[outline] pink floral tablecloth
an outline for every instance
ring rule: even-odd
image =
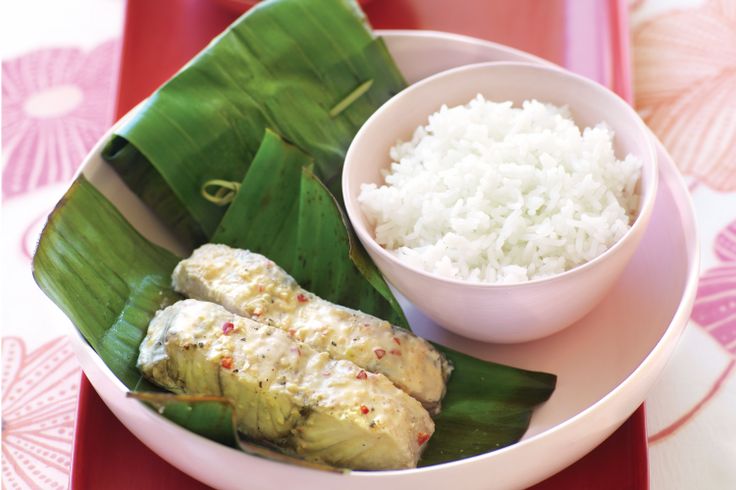
[[[43,220],[65,189],[80,160],[111,123],[123,12],[123,0],[29,0],[6,5],[2,36],[2,357],[2,483],[5,488],[67,488],[80,368],[63,336],[66,319],[37,289],[30,274],[30,261]],[[688,182],[694,202],[702,244],[702,276],[690,324],[672,362],[647,399],[651,485],[655,489],[736,489],[736,0],[636,0],[631,2],[632,37],[636,107],[671,153]]]

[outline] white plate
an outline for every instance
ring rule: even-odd
[[[497,451],[456,462],[422,469],[338,475],[255,458],[190,433],[125,395],[126,389],[72,326],[73,346],[90,381],[114,414],[146,445],[179,469],[216,488],[239,488],[246,482],[249,489],[271,489],[292,488],[297,482],[302,488],[387,490],[393,488],[445,489],[459,484],[461,488],[517,488],[534,484],[574,462],[609,436],[642,402],[646,393],[670,357],[690,315],[697,282],[698,248],[689,193],[670,158],[659,144],[660,183],[653,219],[638,251],[626,271],[603,303],[577,324],[553,336],[531,343],[512,345],[486,345],[456,337],[436,327],[409,304],[403,303],[413,328],[421,335],[480,357],[525,368],[548,371],[559,375],[558,387],[548,402],[535,412],[528,432],[520,442]],[[515,60],[543,62],[537,58],[496,44],[462,36],[423,31],[383,31],[387,44],[409,82],[448,68],[474,62]],[[177,252],[183,253],[158,222],[99,157],[107,134],[85,160],[82,171],[145,236]]]

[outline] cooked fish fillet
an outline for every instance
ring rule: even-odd
[[[389,469],[414,467],[435,427],[432,419],[419,402],[398,388],[383,375],[368,373],[349,361],[333,359],[292,338],[284,331],[240,317],[213,303],[184,299],[156,314],[140,347],[138,367],[148,379],[173,392],[224,396],[234,402],[239,430],[255,438],[266,439],[290,449],[310,460],[356,469]]]
[[[301,288],[286,272],[264,256],[244,250],[231,248],[224,245],[206,244],[194,251],[191,257],[180,262],[172,274],[173,289],[187,296],[220,304],[230,311],[282,329],[318,350],[328,352],[334,359],[346,359],[369,371],[384,374],[399,387],[423,403],[426,408],[434,412],[438,411],[451,368],[445,358],[426,341],[403,329],[370,315],[331,303]]]

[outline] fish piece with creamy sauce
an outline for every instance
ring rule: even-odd
[[[175,290],[189,297],[217,303],[234,313],[283,329],[293,337],[337,359],[349,360],[368,371],[383,374],[403,390],[420,401],[432,413],[438,413],[451,367],[444,356],[425,340],[408,331],[368,314],[331,303],[301,288],[291,276],[269,259],[259,254],[218,244],[206,244],[195,250],[191,256],[178,264],[172,275],[172,283]]]
[[[347,468],[376,470],[414,467],[434,430],[434,422],[420,403],[398,388],[383,375],[370,373],[348,361],[334,359],[289,336],[287,332],[233,314],[217,304],[190,299],[180,301],[156,314],[140,347],[138,366],[145,377],[166,389],[176,393],[224,396],[234,403],[239,430],[252,437],[273,442],[309,460]]]

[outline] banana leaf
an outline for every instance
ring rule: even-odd
[[[33,276],[39,286],[67,315],[114,374],[131,390],[155,392],[161,390],[142,378],[136,367],[139,346],[156,311],[182,298],[171,289],[171,272],[180,259],[168,251],[150,242],[140,235],[102,194],[81,175],[72,185],[50,215],[39,242],[33,261]],[[232,427],[224,407],[215,403],[205,403],[196,406],[178,402],[165,409],[162,414],[204,436],[229,445],[235,445]]]
[[[202,183],[215,178],[241,182],[259,146],[266,126],[271,128],[314,158],[316,174],[339,196],[342,163],[347,147],[360,126],[383,102],[405,87],[405,82],[381,40],[373,36],[360,10],[352,0],[279,0],[260,3],[227,29],[175,76],[144,102],[138,113],[119,129],[103,151],[103,156],[116,170],[127,184],[184,241],[195,245],[212,236],[224,213],[223,209],[198,197]]]
[[[212,241],[257,252],[267,256],[282,267],[305,288],[338,304],[368,312],[402,326],[407,326],[403,313],[387,285],[352,232],[336,200],[312,171],[313,163],[311,158],[294,146],[286,142],[271,130],[267,130],[260,148],[247,173],[234,200],[225,213]]]
[[[222,397],[194,395],[178,395],[166,392],[150,391],[142,391],[139,387],[137,391],[129,392],[128,397],[140,400],[157,409],[159,413],[175,423],[212,440],[231,447],[239,447],[239,435],[233,430],[234,424],[233,418],[235,414],[232,402]]]
[[[250,250],[265,255],[288,271],[292,269],[296,260],[293,244],[297,238],[297,228],[299,207],[300,178],[303,166],[312,166],[312,159],[293,145],[287,144],[271,130],[266,130],[262,143],[238,191],[210,241]]]
[[[304,288],[335,303],[366,312],[407,328],[408,323],[398,303],[386,283],[349,227],[347,220],[333,195],[308,167],[302,171],[297,242],[295,246],[297,261],[292,275]]]

